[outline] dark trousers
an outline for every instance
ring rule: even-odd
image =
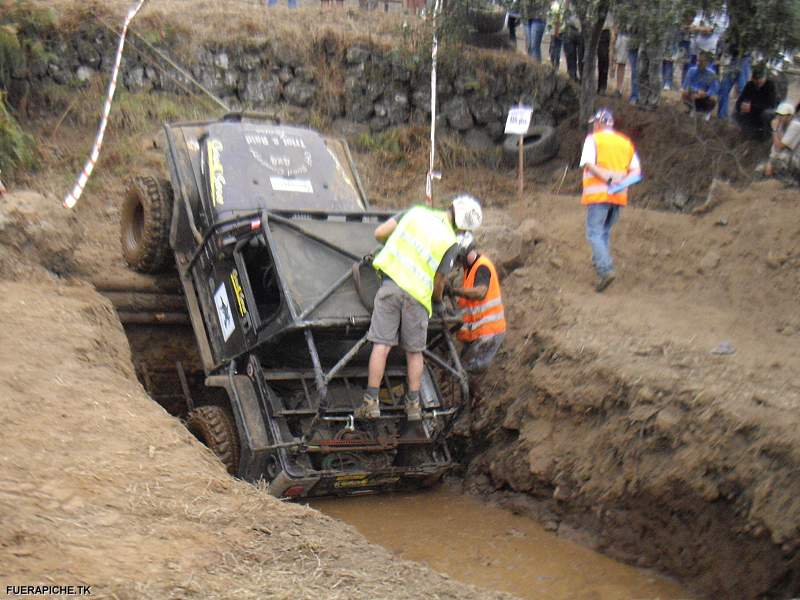
[[[583,40],[580,32],[572,28],[568,28],[563,35],[563,41],[564,53],[566,58],[568,74],[573,81],[578,81],[582,73],[583,61]]]
[[[517,39],[516,34],[516,29],[519,22],[519,17],[509,15],[508,19],[508,23],[509,35],[510,40],[516,44]]]
[[[597,59],[598,77],[598,93],[604,94],[607,90],[608,79],[610,60],[610,44],[611,34],[610,30],[604,29],[601,33],[599,38]]]
[[[560,66],[560,62],[562,46],[562,33],[557,36],[552,36],[550,40],[549,53],[550,60],[552,65],[557,72]]]

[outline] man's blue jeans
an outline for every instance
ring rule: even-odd
[[[586,237],[590,244],[592,251],[592,261],[598,276],[603,277],[613,270],[613,261],[610,254],[610,234],[612,226],[618,221],[621,209],[620,205],[608,203],[596,203],[587,205],[586,228]]]
[[[639,97],[638,80],[638,71],[637,67],[638,63],[638,55],[639,53],[638,49],[628,51],[628,65],[630,66],[630,70],[631,92],[630,101],[637,101]]]
[[[288,8],[293,9],[298,7],[297,0],[287,0]],[[273,6],[277,5],[278,1],[279,0],[268,0],[268,6]]]
[[[545,28],[545,22],[540,19],[530,19],[524,23],[526,39],[526,46],[528,55],[534,58],[537,62],[541,63],[541,46]]]

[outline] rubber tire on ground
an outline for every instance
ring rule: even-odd
[[[187,415],[186,425],[187,429],[216,455],[226,467],[228,473],[235,476],[238,472],[240,453],[239,439],[234,425],[231,418],[225,410],[219,406],[210,405],[197,407]]]
[[[523,139],[525,165],[532,166],[546,162],[554,157],[558,152],[560,144],[555,128],[547,125],[531,126]],[[517,165],[518,157],[518,135],[507,135],[503,145],[504,155],[509,162]]]
[[[121,210],[120,235],[123,257],[131,268],[144,273],[155,273],[163,270],[174,261],[169,246],[169,232],[172,213],[172,192],[170,184],[150,176],[138,176],[131,179]]]

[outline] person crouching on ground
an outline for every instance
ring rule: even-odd
[[[770,123],[775,114],[774,110],[778,104],[778,98],[775,84],[768,79],[766,66],[761,63],[753,67],[751,80],[746,84],[736,102],[734,117],[745,135],[758,139],[766,139],[770,133]]]
[[[614,280],[615,276],[610,249],[610,234],[613,226],[619,218],[621,207],[627,204],[628,196],[627,189],[623,189],[617,193],[609,193],[610,186],[622,182],[626,177],[640,174],[640,163],[633,144],[629,138],[613,129],[614,122],[611,110],[603,108],[598,110],[590,120],[593,130],[585,140],[579,165],[583,168],[583,191],[581,203],[587,205],[586,224],[586,236],[592,250],[592,260],[597,276],[595,287],[596,291],[601,292]]]
[[[441,301],[445,283],[458,254],[457,232],[471,231],[479,227],[482,221],[482,212],[479,202],[470,196],[463,195],[455,198],[446,212],[422,206],[416,206],[391,218],[376,228],[374,237],[385,245],[373,260],[373,266],[383,279],[375,298],[368,338],[373,344],[368,369],[368,386],[361,405],[355,412],[355,417],[363,419],[376,419],[380,417],[379,390],[391,348],[399,344],[405,350],[407,365],[407,386],[405,409],[409,421],[421,420],[420,390],[424,366],[422,351],[426,348],[428,321],[432,313],[432,301]]]
[[[764,175],[768,177],[776,177],[793,182],[800,181],[800,115],[796,114],[797,109],[787,102],[783,102],[776,108],[776,115],[771,124],[773,135],[772,145],[768,161],[764,167]]]
[[[480,385],[483,375],[491,364],[505,337],[507,327],[504,312],[499,280],[495,266],[489,258],[477,251],[474,240],[469,240],[462,254],[463,278],[461,287],[449,288],[450,295],[457,297],[458,304],[463,316],[463,325],[456,335],[463,345],[460,357],[463,368],[468,372],[472,407],[476,406],[480,396]]]
[[[710,68],[711,55],[705,51],[699,55],[697,64],[689,69],[683,84],[682,100],[690,109],[710,116],[711,112],[716,107],[719,84],[717,73]]]

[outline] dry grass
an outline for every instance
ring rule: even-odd
[[[324,10],[317,5],[290,10],[284,5],[269,8],[262,3],[243,0],[150,0],[137,18],[133,28],[144,30],[162,30],[173,28],[188,39],[212,42],[228,42],[242,40],[255,45],[277,38],[283,39],[306,40],[317,37],[329,29],[343,35],[389,42],[402,33],[404,19],[412,29],[422,24],[420,20],[397,13],[367,12],[349,8],[342,10]],[[85,14],[92,14],[120,23],[132,4],[132,0],[109,0],[89,2],[74,0],[27,0],[31,5],[49,8],[55,12],[61,23],[76,28],[85,23]]]

